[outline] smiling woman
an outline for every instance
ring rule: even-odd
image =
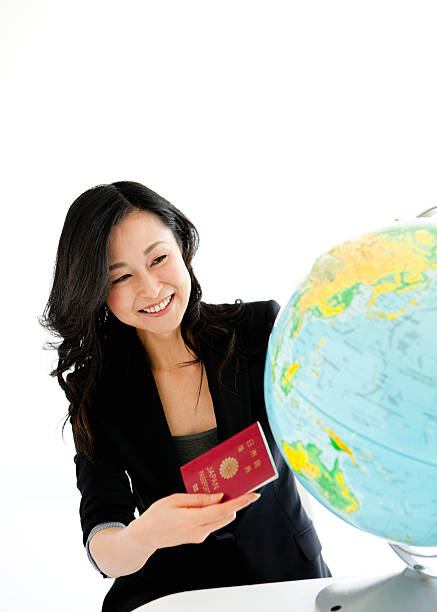
[[[76,448],[88,458],[92,458],[93,435],[89,427],[90,398],[108,362],[107,352],[134,330],[144,346],[149,343],[150,352],[145,351],[145,357],[150,362],[152,350],[160,340],[166,343],[166,352],[158,351],[165,358],[171,350],[174,365],[181,367],[200,364],[198,339],[205,328],[219,337],[226,338],[225,348],[218,372],[219,380],[226,365],[234,356],[235,333],[232,321],[239,319],[244,309],[244,303],[216,306],[201,302],[202,290],[190,264],[198,248],[198,234],[195,227],[184,214],[164,198],[142,184],[130,181],[122,181],[91,188],[79,196],[68,210],[59,241],[52,289],[40,323],[62,340],[59,345],[48,344],[59,352],[58,367],[50,373],[56,376],[70,403],[67,419],[71,421]],[[174,313],[159,317],[155,306],[174,293],[177,298],[177,307]],[[145,314],[138,311],[153,306],[155,314]],[[65,381],[62,375],[72,369]]]
[[[70,403],[67,418],[74,432],[77,485],[82,495],[80,509],[83,538],[91,563],[103,576],[117,578],[104,600],[102,612],[127,612],[151,600],[177,591],[326,576],[330,574],[321,556],[321,546],[313,526],[302,507],[294,479],[273,439],[264,405],[263,376],[268,338],[280,306],[275,301],[216,305],[203,303],[201,289],[191,266],[198,243],[197,229],[179,210],[162,197],[139,183],[123,181],[90,189],[77,198],[68,210],[59,243],[52,289],[41,323],[62,339],[58,346],[58,366],[53,372]],[[219,504],[217,496],[186,493],[179,467],[255,422],[260,420],[278,470],[279,479],[261,488],[262,498],[252,507],[246,507],[258,497],[252,492]]]

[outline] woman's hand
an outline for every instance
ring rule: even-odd
[[[215,495],[178,493],[162,498],[153,503],[142,515],[133,521],[124,529],[123,537],[129,538],[139,547],[143,547],[147,550],[156,549],[190,543],[202,543],[210,533],[228,524],[234,520],[237,512],[259,498],[259,494],[252,492],[222,503],[218,503],[221,498]]]

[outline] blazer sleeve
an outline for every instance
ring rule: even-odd
[[[77,453],[74,459],[76,467],[77,486],[81,494],[81,498],[79,510],[83,536],[83,542],[85,547],[90,532],[97,524],[109,522],[128,524],[134,519],[135,503],[129,479],[124,469],[117,460],[117,453],[112,450],[108,444],[103,444],[95,438],[93,452],[93,462],[89,461],[82,453]]]

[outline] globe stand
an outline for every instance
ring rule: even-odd
[[[320,592],[316,599],[316,609],[320,612],[395,612],[429,612],[437,609],[437,568],[433,566],[431,561],[437,561],[437,551],[433,550],[433,554],[425,554],[405,545],[390,544],[394,551],[407,563],[408,567],[402,572],[379,578],[343,580],[328,586]]]

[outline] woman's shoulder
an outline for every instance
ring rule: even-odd
[[[274,299],[265,301],[242,302],[241,300],[237,300],[235,304],[227,304],[229,303],[211,305],[219,312],[231,312],[234,308],[237,315],[232,319],[228,319],[228,328],[235,332],[236,342],[240,349],[252,351],[265,349],[269,337],[275,320],[281,307]]]
[[[253,319],[255,323],[261,324],[265,323],[268,325],[269,323],[273,324],[280,309],[280,305],[274,300],[273,299],[266,301],[260,301],[250,302],[246,303],[247,308],[252,314]]]
[[[248,346],[253,342],[257,347],[260,343],[263,345],[270,335],[276,317],[281,307],[274,299],[266,301],[255,301],[246,303],[245,315],[237,332],[244,337]]]

